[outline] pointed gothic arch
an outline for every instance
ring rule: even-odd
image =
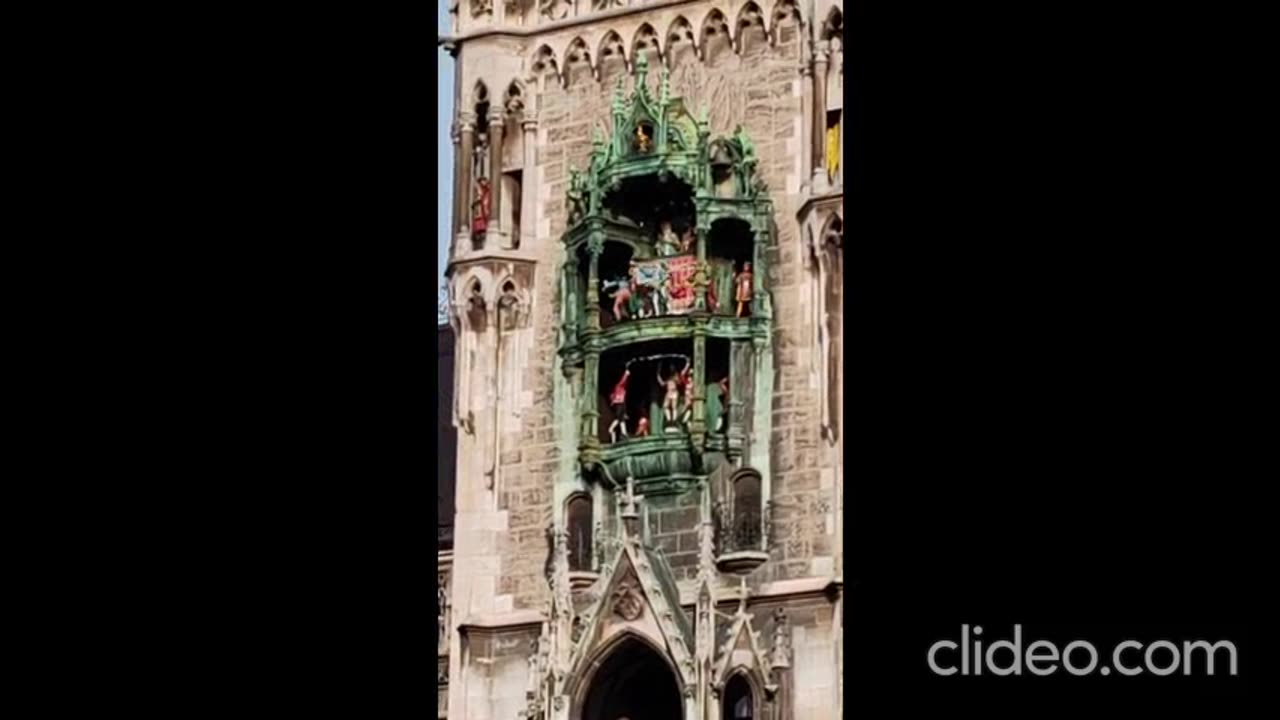
[[[555,52],[549,45],[542,44],[535,52],[531,60],[530,68],[535,77],[541,77],[549,74],[558,76],[560,72],[560,65]]]
[[[571,572],[587,572],[593,570],[593,509],[592,497],[585,492],[576,492],[567,498],[565,504],[565,527],[568,533],[568,552],[569,568]]]
[[[635,32],[631,45],[631,56],[633,60],[641,54],[648,54],[651,64],[661,63],[663,59],[662,49],[659,36],[653,26],[645,21]]]
[[[474,106],[490,102],[490,97],[487,85],[481,80],[477,80],[472,89],[471,98],[471,104]]]
[[[570,720],[596,720],[600,718],[631,717],[660,717],[672,720],[685,719],[682,686],[679,673],[671,659],[651,638],[627,628],[613,636],[596,649],[583,672],[570,679],[567,690],[571,698]]]
[[[721,702],[722,710],[720,716],[721,720],[764,720],[764,696],[751,674],[746,668],[738,667],[733,669],[725,686]]]
[[[591,52],[586,42],[582,37],[578,36],[571,40],[563,55],[564,59],[563,73],[566,86],[570,83],[573,76],[584,71],[588,72],[594,76],[596,68],[592,60]]]
[[[732,49],[734,38],[733,31],[723,13],[718,8],[711,10],[703,20],[700,31],[698,35],[700,39],[698,45],[701,50],[702,59],[709,62],[724,49]]]
[[[616,31],[610,30],[601,38],[597,51],[596,57],[597,77],[603,81],[621,75],[630,69],[630,60],[627,55],[626,48],[620,35]]]
[[[821,27],[821,39],[825,40],[829,40],[834,37],[843,37],[843,14],[841,10],[838,6],[833,5],[828,12]]]
[[[804,26],[804,18],[796,0],[779,0],[775,3],[771,13],[770,32],[770,39],[772,43],[778,43],[782,27],[789,27],[793,24],[798,28]]]
[[[738,52],[742,53],[755,47],[754,43],[767,39],[768,31],[765,22],[765,17],[759,6],[753,1],[749,1],[739,9],[734,22],[734,35]]]
[[[664,52],[670,65],[674,65],[678,58],[686,51],[697,54],[699,50],[698,41],[691,22],[684,15],[677,15],[670,25],[665,36]]]
[[[525,107],[525,94],[523,85],[518,79],[514,79],[508,84],[503,96],[503,108],[508,114],[519,117],[523,112]]]

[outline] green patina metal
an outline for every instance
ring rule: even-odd
[[[612,127],[607,137],[596,128],[586,169],[571,169],[566,194],[568,225],[562,237],[566,252],[558,283],[562,314],[557,381],[573,391],[556,393],[557,415],[570,411],[577,450],[577,466],[564,476],[566,487],[596,478],[610,488],[633,476],[639,489],[650,494],[683,492],[704,481],[718,463],[749,464],[767,478],[773,378],[771,351],[772,307],[766,286],[768,249],[774,245],[773,206],[759,172],[755,146],[740,126],[727,136],[711,139],[706,112],[696,120],[680,99],[671,97],[667,72],[662,69],[656,98],[648,88],[646,59],[642,53],[635,63],[633,89],[627,96],[620,79],[611,102]],[[603,354],[625,358],[652,341],[687,342],[691,359],[683,402],[691,402],[691,410],[673,433],[657,400],[646,405],[653,435],[602,442],[601,390],[611,388],[618,377],[601,378]],[[666,306],[650,297],[651,316],[645,316],[633,274],[623,320],[609,314],[619,310],[601,300],[602,286],[621,287],[617,278],[601,277],[607,246],[630,257],[634,273],[656,272],[656,295],[665,296]],[[644,192],[635,188],[658,188],[689,209],[687,237],[676,257],[671,249],[671,220],[662,218],[656,199],[651,212],[646,210]],[[728,375],[728,395],[722,400],[721,378],[708,376],[708,343],[728,348],[728,364],[715,372]],[[735,311],[740,292],[750,295],[740,318]],[[751,263],[749,291],[742,290],[747,262]],[[672,310],[676,289],[681,293],[679,311]]]

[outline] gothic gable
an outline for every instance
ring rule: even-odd
[[[663,651],[678,670],[682,682],[688,689],[695,685],[692,630],[680,606],[674,583],[663,579],[670,574],[661,557],[643,547],[631,536],[618,550],[611,563],[607,564],[601,582],[602,590],[589,609],[584,612],[585,622],[573,648],[569,665],[569,677],[581,677],[591,661],[620,634],[629,633],[641,636]]]
[[[730,675],[735,671],[741,669],[753,674],[759,680],[766,691],[772,694],[776,687],[772,679],[772,663],[760,646],[759,632],[753,628],[753,616],[745,611],[745,595],[744,600],[733,617],[725,636],[725,640],[718,649],[719,657],[715,664],[711,679],[713,688],[721,692]]]

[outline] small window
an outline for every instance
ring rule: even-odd
[[[592,503],[590,497],[583,495],[578,495],[571,498],[567,506],[567,515],[569,567],[571,571],[590,571],[592,567]]]
[[[732,490],[731,516],[732,520],[732,544],[734,550],[759,550],[762,532],[761,499],[761,478],[755,470],[743,469],[736,473],[731,480]]]

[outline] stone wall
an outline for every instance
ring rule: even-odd
[[[459,684],[463,691],[457,697],[461,704],[457,707],[450,705],[450,716],[470,720],[505,720],[516,717],[525,707],[525,688],[528,677],[528,657],[532,654],[537,635],[536,628],[517,628],[501,630],[472,630],[466,641],[466,651],[471,661],[462,668],[463,680]]]
[[[700,517],[700,491],[695,489],[681,494],[646,498],[649,541],[650,545],[664,554],[675,578],[681,587],[692,585],[691,581],[696,577],[698,556],[698,525]]]

